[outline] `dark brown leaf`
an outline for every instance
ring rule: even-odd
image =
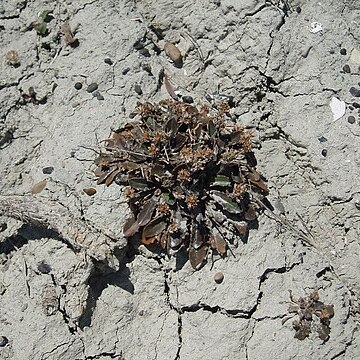
[[[144,204],[140,211],[138,215],[137,220],[139,226],[143,226],[149,223],[151,219],[154,212],[156,206],[156,202],[152,199],[150,199]]]
[[[199,270],[206,261],[207,257],[208,250],[208,246],[204,245],[204,246],[198,249],[196,249],[190,246],[189,251],[189,260],[191,265],[195,270]]]
[[[137,221],[133,218],[129,218],[131,219],[127,220],[123,228],[123,233],[124,237],[130,237],[134,235],[138,230],[139,229],[139,225]]]

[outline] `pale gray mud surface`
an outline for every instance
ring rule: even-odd
[[[358,0],[288,0],[200,0],[78,1],[2,0],[0,4],[0,177],[2,210],[0,240],[0,315],[0,359],[127,359],[249,359],[358,359],[360,355],[359,317],[360,313],[360,154],[359,77],[360,55],[360,5]],[[205,102],[204,95],[217,92],[233,96],[236,106],[232,111],[238,122],[255,127],[258,169],[268,180],[275,214],[287,217],[295,231],[275,220],[269,210],[260,214],[258,230],[252,230],[246,245],[240,241],[227,258],[194,272],[188,262],[178,271],[173,271],[171,262],[140,247],[140,253],[129,260],[121,228],[129,212],[118,186],[96,186],[93,176],[95,151],[112,130],[127,121],[138,100],[156,101],[169,97],[162,83],[163,68],[177,91],[194,98],[197,103]],[[282,324],[288,313],[290,288],[296,298],[310,293],[317,288],[323,302],[334,305],[335,315],[332,319],[330,338],[324,343],[314,331],[303,341],[294,338],[293,318]],[[37,224],[27,224],[8,216],[4,198],[14,205],[19,198],[12,195],[26,195],[26,201],[41,206],[33,211],[49,217],[47,230]],[[155,35],[154,28],[167,40],[177,43],[184,57],[184,67],[175,68],[162,49],[165,42]],[[74,48],[66,44],[59,28],[67,18],[80,44]],[[52,10],[45,36],[38,35],[32,25],[46,9]],[[345,115],[335,121],[329,105],[333,96],[346,103]],[[295,233],[305,225],[312,234],[313,246],[309,246]],[[11,64],[5,56],[10,49],[18,52],[19,64]],[[47,186],[40,193],[31,195],[32,186],[45,179]],[[92,82],[98,83],[98,97],[86,90]],[[28,99],[29,87],[33,87],[40,102]],[[90,198],[82,189],[95,186],[98,192]],[[216,272],[224,273],[224,281],[217,285],[213,279]],[[141,85],[142,95],[135,92],[135,84]],[[75,82],[84,84],[81,90],[74,89]],[[80,231],[78,225],[83,223],[87,230]]]

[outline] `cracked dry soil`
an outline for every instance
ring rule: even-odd
[[[317,2],[308,0],[198,0],[192,1],[80,0],[76,1],[4,0],[0,3],[0,179],[1,185],[0,208],[0,359],[159,359],[358,359],[360,355],[359,316],[360,268],[359,111],[358,87],[360,68],[360,2],[355,0]],[[95,196],[87,196],[82,189],[94,186],[93,163],[100,140],[108,137],[110,131],[125,123],[139,100],[157,101],[169,97],[163,84],[164,72],[175,89],[199,102],[206,102],[204,96],[219,93],[233,96],[235,105],[232,111],[237,121],[256,130],[255,149],[259,171],[267,177],[274,212],[265,211],[260,215],[258,229],[251,231],[248,242],[231,248],[233,254],[196,272],[186,263],[179,271],[174,271],[172,262],[142,248],[134,255],[122,235],[122,227],[129,210],[117,187],[98,187]],[[291,321],[281,323],[288,314],[289,289],[299,298],[318,288],[321,300],[334,306],[330,337],[325,343],[313,333],[303,341],[295,339]],[[183,67],[175,67],[163,52],[164,40],[177,44],[183,55]],[[333,96],[346,103],[345,115],[335,121],[329,105]],[[67,45],[61,29],[67,19],[79,43],[78,47]],[[45,33],[39,34],[34,25],[44,10],[52,10],[44,21]],[[38,194],[31,194],[34,185],[46,180],[46,187]],[[213,279],[216,272],[224,273],[224,281],[218,285]],[[19,59],[11,64],[6,54],[15,50]],[[311,32],[313,22],[321,23],[321,31]],[[307,232],[311,241],[301,234]]]

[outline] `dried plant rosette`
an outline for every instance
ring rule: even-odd
[[[131,237],[138,234],[144,245],[159,244],[170,256],[178,253],[181,249],[187,251],[192,268],[198,269],[205,263],[210,249],[222,256],[226,256],[228,246],[226,238],[222,231],[222,222],[225,218],[241,236],[246,236],[249,222],[256,220],[259,206],[255,199],[256,195],[266,196],[268,189],[260,175],[255,171],[256,161],[252,149],[252,133],[230,120],[228,116],[229,106],[224,102],[215,110],[203,104],[199,109],[195,106],[172,100],[164,100],[154,104],[147,102],[138,104],[136,111],[138,120],[133,120],[114,133],[110,139],[105,140],[105,149],[96,160],[97,168],[95,173],[98,178],[98,184],[104,184],[108,186],[114,182],[122,186],[133,216],[124,226],[124,237]]]

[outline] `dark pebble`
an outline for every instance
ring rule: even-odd
[[[104,61],[106,64],[111,65],[113,64],[113,61],[109,58],[105,58]]]
[[[96,97],[97,99],[101,101],[105,99],[104,98],[99,92]]]
[[[354,110],[353,106],[350,105],[348,106],[349,110],[352,110],[350,111]]]
[[[100,92],[96,90],[97,91],[92,92],[92,94],[95,98],[96,97],[100,94]]]
[[[353,104],[352,102],[352,106],[355,108],[360,108],[360,104],[359,104],[355,102]]]
[[[135,92],[139,95],[142,95],[143,93],[142,89],[141,89],[140,85],[136,84],[134,87]]]
[[[151,55],[148,49],[144,48],[141,48],[139,51],[140,54],[145,57],[150,57]]]
[[[42,170],[43,174],[51,174],[53,172],[54,168],[50,166],[48,167],[44,167]]]
[[[74,86],[76,90],[78,90],[82,89],[82,83],[78,82],[76,82]]]
[[[327,155],[327,150],[325,149],[324,148],[321,152],[322,156],[326,157]]]
[[[43,274],[49,274],[51,270],[51,269],[50,265],[49,265],[42,261],[43,262],[40,262],[37,266],[38,271],[42,273]]]
[[[327,141],[327,138],[323,136],[322,136],[318,138],[319,142],[322,143]]]
[[[343,71],[346,73],[350,73],[351,71],[350,66],[346,64],[345,66],[344,64]]]
[[[300,14],[302,10],[301,7],[297,6],[299,7],[296,7],[296,11],[299,15]]]
[[[128,67],[126,68],[122,71],[122,74],[125,75],[130,71],[130,68]]]
[[[182,96],[182,99],[184,103],[189,103],[189,104],[194,102],[193,98],[190,96]]]
[[[355,87],[351,87],[349,90],[350,94],[355,97],[360,97],[360,89],[356,89]]]
[[[347,53],[346,49],[345,48],[341,48],[343,49],[340,49],[340,54],[342,55],[346,55]]]
[[[348,119],[348,123],[353,124],[355,123],[355,117],[353,116],[349,116]]]
[[[8,339],[4,336],[0,336],[0,347],[3,347],[7,345],[8,341]]]
[[[332,49],[330,50],[329,51],[330,54],[334,54],[336,52]]]
[[[95,83],[91,83],[87,88],[86,91],[90,93],[91,93],[96,90],[98,89],[98,84],[94,82]]]
[[[130,113],[129,116],[130,119],[136,118],[134,117],[138,114],[136,113]]]

